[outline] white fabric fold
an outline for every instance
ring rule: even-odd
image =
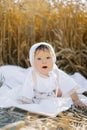
[[[72,78],[67,74],[58,68],[56,64],[55,65],[56,60],[56,56],[54,51],[51,45],[47,43],[43,42],[35,44],[31,47],[29,55],[30,59],[30,61],[31,65],[33,66],[26,69],[16,66],[4,66],[0,67],[0,75],[4,76],[5,79],[1,88],[0,89],[0,107],[4,108],[5,107],[12,107],[10,106],[16,107],[29,111],[41,114],[41,113],[45,115],[54,116],[58,114],[60,112],[64,110],[67,110],[73,104],[72,101],[69,96],[74,91],[75,91],[79,90],[79,86],[77,82],[75,82],[73,78]],[[44,77],[35,70],[34,63],[34,55],[36,48],[40,45],[47,45],[50,49],[52,53],[53,59],[53,67],[52,71],[49,72],[49,76],[48,77]],[[58,88],[60,88],[62,92],[62,96],[61,98],[57,98],[56,96],[57,94]],[[22,104],[21,100],[24,101],[28,101],[29,104]],[[56,89],[56,94],[52,91]],[[84,100],[87,101],[87,99],[85,96]],[[87,80],[86,81],[87,83]]]
[[[8,72],[6,73],[9,77],[10,72],[10,68],[12,67],[14,73],[12,74],[12,78],[14,78],[15,79],[14,83],[14,87],[15,85],[17,86],[12,89],[6,89],[7,86],[4,86],[4,83],[0,89],[0,92],[2,89],[2,95],[0,95],[0,107],[3,108],[11,107],[15,107],[26,110],[26,111],[33,112],[39,114],[41,114],[53,117],[54,116],[58,115],[58,113],[60,113],[62,111],[69,109],[72,104],[73,104],[69,97],[58,98],[57,102],[55,99],[55,98],[51,97],[46,99],[46,98],[42,100],[40,100],[39,104],[36,99],[35,103],[36,102],[37,103],[29,104],[23,104],[18,101],[18,100],[21,95],[25,97],[26,97],[26,96],[28,93],[28,91],[31,95],[30,99],[33,95],[32,96],[31,92],[30,88],[33,89],[30,87],[29,89],[29,85],[31,82],[31,86],[34,84],[32,84],[30,76],[31,76],[31,72],[33,69],[32,67],[27,69],[23,69],[22,74],[27,78],[23,78],[25,79],[23,81],[21,77],[20,76],[21,84],[18,82],[16,83],[16,78],[19,78],[18,75],[15,74],[15,72],[18,72],[22,70],[22,68],[20,69],[14,66],[10,66],[11,67],[6,66],[5,66],[3,70],[6,71]],[[60,86],[63,92],[64,95],[69,89],[70,92],[70,88],[72,88],[78,85],[77,84],[74,80],[75,79],[70,79],[72,78],[60,70],[58,68],[59,73],[60,81],[59,79],[60,83]],[[87,97],[83,96],[79,99],[82,99],[83,102],[87,104]],[[26,84],[25,87],[28,87],[28,90],[26,95],[26,92],[22,90],[24,86],[25,83]],[[69,86],[67,90],[66,92],[66,90],[65,86]],[[87,83],[87,81],[85,78],[85,83]],[[71,81],[73,81],[73,83],[68,83]],[[76,77],[72,76],[77,79],[77,77],[75,76]],[[3,73],[3,71],[2,70],[2,75]],[[83,86],[82,87],[84,90]],[[61,107],[60,105],[61,102]],[[66,79],[67,77],[67,81]],[[81,81],[81,78],[80,79]],[[56,104],[57,103],[59,104]],[[50,108],[52,109],[49,109]]]

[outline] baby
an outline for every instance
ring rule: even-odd
[[[32,102],[36,103],[40,101],[41,99],[53,97],[60,97],[69,96],[71,97],[74,104],[77,107],[85,108],[87,106],[82,102],[81,102],[76,92],[76,90],[78,86],[76,82],[69,76],[66,73],[59,69],[58,68],[55,63],[56,61],[56,56],[54,50],[50,44],[43,42],[35,44],[31,47],[29,55],[30,59],[31,67],[28,68],[28,73],[25,80],[24,85],[21,90],[18,97],[21,102],[24,103],[32,103]]]

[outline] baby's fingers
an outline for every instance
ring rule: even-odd
[[[83,102],[79,101],[80,102],[76,102],[73,104],[77,107],[83,108],[87,108],[87,104],[86,106]]]

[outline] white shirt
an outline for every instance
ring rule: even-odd
[[[30,99],[34,97],[35,96],[35,92],[41,93],[41,95],[36,94],[36,95],[41,96],[43,92],[44,93],[46,94],[43,96],[49,95],[49,93],[52,93],[52,97],[53,95],[53,90],[58,89],[56,88],[60,88],[62,92],[63,97],[64,96],[69,95],[69,93],[73,92],[73,89],[74,91],[77,85],[77,83],[69,76],[64,72],[58,69],[57,72],[58,70],[58,78],[54,71],[52,71],[49,75],[49,77],[45,77],[41,75],[40,74],[35,72],[35,74],[33,78],[32,71],[33,73],[33,68],[31,67],[30,66],[27,77],[26,78],[25,82],[22,89],[21,90],[20,95],[22,96]]]
[[[24,80],[23,80],[21,85],[14,88],[5,93],[5,96],[9,98],[20,99],[21,97],[31,99],[36,95],[40,98],[41,97],[46,98],[50,93],[50,96],[53,96],[53,90],[59,88],[61,89],[62,93],[63,96],[70,95],[71,92],[74,92],[71,90],[75,90],[75,89],[77,85],[77,83],[69,76],[64,72],[61,70],[57,68],[56,72],[57,71],[58,71],[58,75],[55,74],[54,69],[49,73],[49,77],[43,77],[37,73],[36,72],[35,78],[32,74],[33,70],[33,67],[29,67],[26,71]],[[36,91],[33,90],[36,89]],[[39,92],[39,96],[38,94]],[[43,93],[45,94],[42,94]],[[4,94],[3,95],[4,97]]]

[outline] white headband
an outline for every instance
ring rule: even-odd
[[[29,57],[30,63],[33,67],[34,61],[34,54],[36,49],[41,45],[45,45],[50,48],[51,51],[53,56],[53,60],[54,64],[56,61],[56,57],[53,47],[49,44],[45,42],[39,42],[41,43],[37,43],[31,46],[33,47],[30,48]]]

